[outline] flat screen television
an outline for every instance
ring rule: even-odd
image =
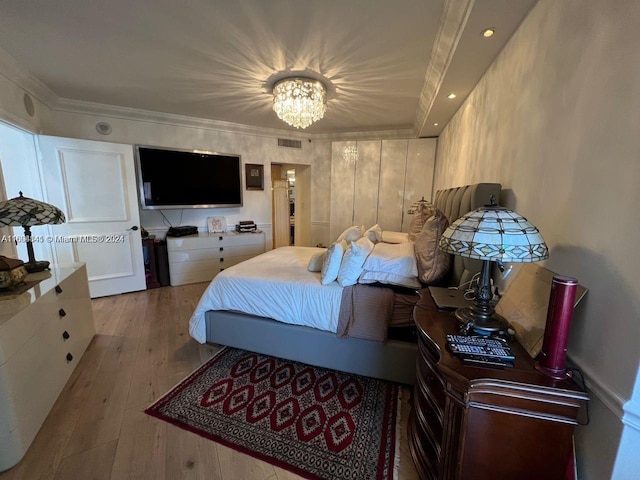
[[[142,209],[171,209],[237,207],[242,205],[242,192],[241,159],[240,155],[224,154],[194,150],[164,149],[146,146],[136,146],[136,163],[140,201]]]

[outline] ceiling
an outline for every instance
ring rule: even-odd
[[[0,0],[0,47],[49,90],[55,108],[70,108],[87,102],[281,130],[296,130],[278,119],[272,109],[272,83],[293,74],[321,79],[328,87],[328,100],[326,117],[304,131],[316,134],[343,135],[356,132],[402,131],[417,136],[437,136],[537,0],[289,0],[111,0],[107,2],[80,0]],[[495,27],[496,34],[487,40],[480,35],[485,27]],[[454,100],[446,98],[451,91],[457,94]]]

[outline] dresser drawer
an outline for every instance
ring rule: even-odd
[[[85,266],[56,269],[42,274],[52,277],[42,281],[30,290],[33,302],[2,325],[5,329],[0,333],[6,347],[8,338],[14,340],[24,340],[11,349],[5,348],[4,353],[11,353],[0,366],[0,472],[16,464],[25,453],[94,335],[94,325]],[[26,323],[35,329],[32,335],[26,335],[20,322]],[[51,279],[61,279],[58,284]]]
[[[247,256],[252,257],[264,252],[263,245],[250,245],[248,246],[223,246],[213,249],[183,250],[182,251],[170,252],[168,257],[170,263],[174,264],[182,262],[197,262],[241,256]]]

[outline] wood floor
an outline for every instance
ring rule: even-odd
[[[144,408],[167,391],[214,354],[218,348],[196,343],[188,334],[188,320],[207,284],[196,284],[177,287],[167,287],[92,300],[96,335],[61,394],[23,460],[13,468],[0,474],[0,480],[80,479],[85,480],[129,479],[174,480],[180,479],[289,480],[301,478],[296,475],[193,434],[143,413]],[[406,436],[409,390],[403,388],[401,453],[399,478],[409,480],[418,479],[408,451]]]

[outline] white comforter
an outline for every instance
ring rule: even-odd
[[[307,267],[312,254],[324,251],[324,249],[309,247],[282,247],[268,252],[226,269],[216,276],[202,296],[190,320],[189,329],[191,336],[200,343],[206,343],[205,312],[209,310],[233,310],[273,319],[292,324],[309,326],[335,333],[337,329],[342,292],[342,288],[335,282],[328,285],[321,285],[319,273],[308,272]]]

